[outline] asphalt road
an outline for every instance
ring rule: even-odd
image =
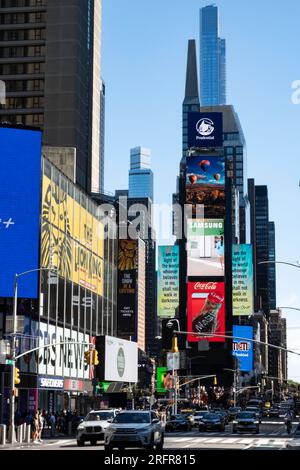
[[[222,450],[220,449],[237,450],[255,450],[260,449],[281,450],[285,448],[287,442],[294,438],[288,436],[284,422],[279,419],[264,420],[260,426],[260,434],[232,434],[232,423],[226,426],[225,432],[199,432],[196,428],[190,432],[165,433],[165,444],[164,449],[167,450],[175,449],[186,450],[198,449],[203,450],[207,449]],[[103,443],[99,442],[98,446],[92,446],[87,442],[84,447],[78,447],[75,439],[66,438],[46,439],[43,443],[35,444],[20,444],[13,446],[0,446],[0,448],[7,450],[70,450],[91,451],[104,449]],[[293,430],[296,428],[297,422],[293,422]]]

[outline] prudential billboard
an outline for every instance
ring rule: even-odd
[[[190,148],[194,147],[197,148],[215,148],[223,146],[223,117],[222,113],[217,113],[213,112],[209,113],[202,113],[192,112],[188,114],[188,147]]]
[[[38,268],[39,264],[40,202],[41,178],[41,131],[0,127],[0,260],[1,264],[0,275],[0,297],[13,297],[14,274]],[[18,284],[18,297],[27,298],[38,298],[38,276],[36,272],[21,277]]]

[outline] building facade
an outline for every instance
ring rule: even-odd
[[[59,0],[1,0],[0,5],[0,75],[6,86],[7,97],[6,102],[0,109],[0,122],[38,127],[44,130],[43,140],[45,145],[76,148],[76,182],[87,192],[99,192],[103,187],[103,160],[104,156],[103,111],[105,89],[101,76],[101,0],[67,0],[63,2]]]
[[[150,150],[141,147],[137,147],[130,150],[130,166],[129,177],[128,194],[129,198],[150,198],[153,202],[153,173],[151,169],[151,154]]]
[[[201,104],[204,106],[210,106],[226,104],[226,40],[219,37],[219,22],[218,7],[214,5],[210,5],[200,9],[200,92]]]

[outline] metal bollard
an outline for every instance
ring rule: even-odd
[[[17,442],[19,443],[21,442],[20,437],[21,439],[21,426],[17,426],[17,430],[16,434]]]
[[[31,441],[31,425],[29,424],[30,425],[26,425],[26,431],[25,438],[25,442],[29,444]]]
[[[0,445],[5,445],[6,443],[6,426],[5,424],[1,424],[0,427]]]
[[[22,442],[24,442],[26,438],[26,423],[23,423],[22,428]]]
[[[68,424],[68,436],[71,436],[72,434],[72,424],[70,421]]]

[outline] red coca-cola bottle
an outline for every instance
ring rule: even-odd
[[[213,292],[208,295],[202,308],[198,314],[194,318],[192,324],[192,331],[196,333],[203,333],[212,334],[216,331],[218,324],[218,313],[223,303],[224,299],[223,295],[217,292]]]

